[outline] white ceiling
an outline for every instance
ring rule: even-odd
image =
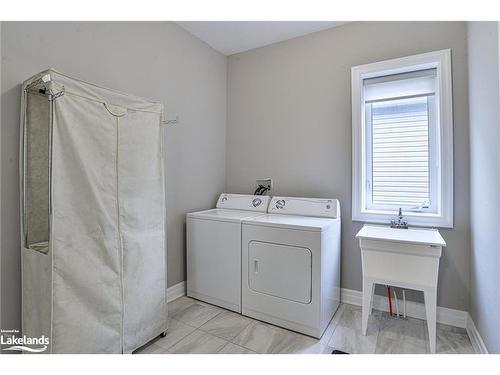
[[[182,22],[175,22],[180,26],[223,54],[229,55],[245,51],[318,31],[337,26],[347,22],[331,21],[186,21]]]

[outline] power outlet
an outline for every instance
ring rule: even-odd
[[[265,192],[268,193],[272,190],[272,184],[273,186],[272,179],[268,178],[266,179],[258,179],[257,178],[255,187],[256,189],[260,186],[263,186],[267,188],[268,190]]]

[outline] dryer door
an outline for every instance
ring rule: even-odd
[[[312,254],[309,248],[303,247],[276,244],[268,242],[254,241],[250,241],[248,248],[248,281],[250,289],[254,291],[296,302],[307,304],[311,302],[312,278]]]

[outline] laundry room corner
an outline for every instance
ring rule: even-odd
[[[2,195],[1,241],[2,257],[1,269],[2,285],[2,327],[20,328],[21,308],[19,234],[19,188],[18,184],[19,166],[19,99],[21,95],[21,82],[38,72],[51,67],[68,74],[149,99],[164,103],[166,120],[178,117],[178,123],[165,126],[166,166],[165,164],[167,209],[168,287],[185,280],[185,212],[211,207],[224,187],[225,181],[226,65],[226,57],[205,44],[174,23],[120,22],[113,23],[85,22],[72,23],[68,22],[2,22],[2,125],[1,129]],[[100,53],[99,64],[95,64],[94,51],[107,49],[110,45],[116,46],[115,53]],[[112,35],[123,35],[117,42]]]

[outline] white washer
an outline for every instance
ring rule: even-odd
[[[321,337],[338,307],[340,303],[340,271],[341,231],[340,208],[338,200],[288,197],[273,197],[269,206],[267,215],[243,220],[242,227],[242,314],[315,337]]]
[[[270,200],[268,196],[239,195],[235,194],[222,194],[219,198],[215,209],[191,213],[187,213],[187,295],[194,298],[241,313],[241,221],[246,218],[250,218],[265,215]]]

